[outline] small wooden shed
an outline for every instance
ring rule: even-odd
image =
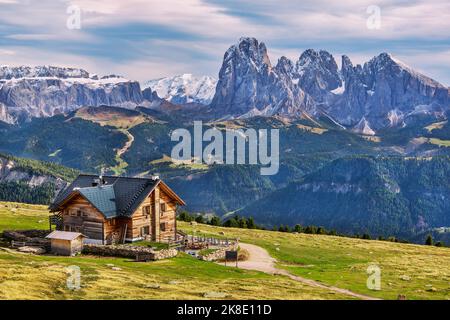
[[[83,240],[86,236],[80,233],[76,232],[57,231],[53,231],[53,232],[46,236],[46,238],[51,240],[51,252],[58,255],[72,256],[76,254],[81,252],[83,247]]]

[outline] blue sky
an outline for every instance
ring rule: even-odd
[[[184,73],[204,74],[217,76],[225,50],[242,36],[252,36],[266,43],[273,64],[282,54],[294,60],[307,48],[324,49],[330,51],[339,61],[342,54],[348,54],[354,63],[361,63],[382,52],[389,52],[412,67],[432,77],[446,85],[450,85],[450,0],[403,0],[391,1],[361,0],[333,1],[311,0],[296,1],[276,0],[251,0],[247,1],[229,0],[171,0],[163,1],[141,0],[80,0],[76,1],[54,0],[0,0],[0,65],[33,65],[48,64],[81,67],[93,73],[104,74],[113,73],[141,81]],[[66,25],[70,15],[66,10],[72,6],[80,9],[81,29],[69,29]],[[371,29],[366,26],[371,14],[366,11],[374,5],[380,9],[380,29]]]

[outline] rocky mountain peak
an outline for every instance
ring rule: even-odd
[[[299,114],[305,109],[309,107],[310,103],[305,94],[294,82],[289,72],[294,66],[287,58],[282,57],[275,68],[272,68],[265,44],[253,38],[241,38],[238,43],[232,46],[227,50],[219,75],[219,79],[214,98],[211,104],[212,109],[220,116],[227,117],[246,117],[258,115],[271,115],[283,113],[292,114]]]
[[[314,98],[318,102],[322,103],[331,99],[332,99],[331,91],[341,86],[342,85],[341,76],[339,72],[338,67],[334,58],[330,53],[324,50],[317,51],[313,49],[308,49],[301,54],[299,60],[297,61],[295,70],[293,77],[298,79],[298,84],[303,90]]]
[[[275,67],[275,68],[279,73],[283,73],[288,75],[292,75],[295,67],[293,62],[291,60],[284,56],[280,57]]]
[[[346,78],[352,73],[353,69],[353,64],[348,56],[344,55],[342,55],[341,60],[341,72],[342,76],[344,79]]]
[[[249,62],[253,62],[255,68],[265,67],[269,69],[271,68],[271,63],[267,53],[267,49],[264,43],[257,40],[257,39],[249,37],[241,37],[238,43],[230,47],[225,54],[224,61],[241,60]]]

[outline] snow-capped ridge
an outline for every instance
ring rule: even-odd
[[[208,76],[195,76],[191,74],[183,74],[173,77],[161,78],[148,81],[143,84],[143,89],[150,88],[157,93],[158,97],[162,98],[175,104],[197,103],[207,105],[209,105],[214,96],[217,83],[215,78]]]
[[[133,108],[144,102],[139,82],[131,81],[116,75],[109,75],[101,77],[95,74],[90,74],[85,69],[49,66],[39,66],[35,67],[23,66],[16,67],[2,66],[0,70],[0,121],[12,123],[19,121],[26,121],[34,117],[49,117],[57,114],[70,112],[84,106],[97,106],[104,105]]]

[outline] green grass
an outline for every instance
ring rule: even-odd
[[[228,238],[239,237],[241,241],[258,245],[267,249],[270,254],[278,260],[278,267],[288,270],[294,274],[330,285],[351,290],[355,292],[387,299],[396,299],[399,294],[404,294],[409,299],[450,299],[450,269],[445,266],[450,266],[450,249],[372,240],[366,240],[320,235],[294,234],[268,231],[214,227],[203,225],[192,226],[187,223],[179,222],[179,229],[191,234],[195,231],[208,236],[225,237],[218,232],[223,232]],[[367,277],[367,267],[372,263],[377,264],[381,269],[381,291],[369,290],[366,285]],[[409,280],[402,280],[403,275],[411,278]],[[434,287],[435,292],[427,291]]]
[[[0,299],[159,299],[202,299],[205,291],[216,291],[228,293],[230,299],[341,299],[349,297],[331,293],[327,290],[310,287],[281,276],[273,276],[255,272],[223,267],[213,263],[199,261],[186,255],[158,262],[138,263],[123,258],[104,258],[81,256],[74,258],[26,255],[0,251]],[[360,293],[387,299],[396,299],[399,294],[404,294],[409,299],[450,299],[450,249],[425,246],[317,235],[295,234],[256,230],[214,227],[200,224],[195,226],[179,221],[179,229],[192,234],[231,239],[235,238],[264,247],[278,260],[278,266],[300,276]],[[0,202],[0,230],[13,229],[47,228],[48,224],[46,206],[39,206]],[[66,275],[64,269],[67,265],[78,265],[82,271],[82,290],[75,292],[65,289]],[[366,288],[367,268],[373,262],[381,267],[381,291],[373,291]],[[123,269],[115,272],[106,264],[113,264]],[[159,289],[149,288],[155,284],[160,285]],[[401,280],[405,275],[411,280]]]
[[[218,250],[216,249],[203,249],[199,251],[198,254],[202,256],[206,256]]]
[[[432,144],[437,145],[441,147],[450,147],[450,140],[443,140],[436,138],[430,138],[429,141]]]
[[[333,294],[328,291],[307,286],[284,277],[275,277],[261,273],[226,267],[210,262],[203,262],[183,254],[176,258],[156,262],[140,263],[125,259],[115,258],[99,258],[91,256],[63,257],[25,255],[15,253],[5,253],[0,250],[0,299],[204,299],[203,294],[209,292],[221,292],[227,295],[227,299],[342,299],[347,297],[339,294]],[[66,266],[78,266],[81,271],[81,289],[76,291],[69,290],[66,285],[67,277]],[[112,265],[121,269],[113,270]]]
[[[155,242],[142,240],[143,241],[137,241],[132,243],[132,245],[139,246],[144,246],[153,248],[156,250],[168,249],[168,244],[166,243]]]
[[[28,229],[49,229],[49,213],[46,206],[40,205],[33,205],[16,203],[6,202],[0,202],[0,232],[5,230]]]
[[[206,292],[220,292],[226,294],[226,299],[348,299],[347,295],[337,294],[326,289],[318,289],[292,280],[283,276],[273,276],[258,272],[226,267],[210,262],[201,261],[182,253],[176,258],[153,262],[143,263],[121,258],[113,258],[89,256],[61,257],[47,255],[39,256],[24,254],[13,251],[5,251],[0,248],[0,300],[7,299],[203,299]],[[46,224],[38,221],[49,216],[45,206],[34,206],[0,202],[0,230],[15,229],[46,228]],[[66,268],[75,265],[81,269],[81,289],[76,291],[69,290],[66,285],[68,279]],[[121,269],[113,270],[112,265]]]

